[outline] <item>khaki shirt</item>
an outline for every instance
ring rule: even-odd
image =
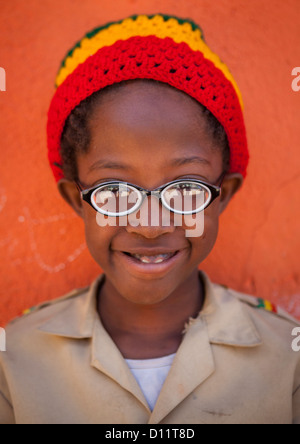
[[[12,322],[6,329],[7,351],[0,353],[0,423],[37,424],[198,424],[245,423],[266,424],[300,424],[300,352],[292,351],[292,331],[298,324],[295,320],[258,308],[261,304],[257,299],[211,283],[203,273],[205,287],[205,304],[198,317],[188,321],[182,342],[152,413],[139,386],[120,352],[102,325],[96,310],[97,290],[103,276],[98,278],[90,288],[74,292],[64,298],[41,305],[34,312]]]

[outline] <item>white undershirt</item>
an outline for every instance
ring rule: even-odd
[[[172,354],[161,358],[142,360],[134,360],[126,359],[127,364],[135,377],[149,405],[152,412],[153,410],[161,390],[171,367],[176,354]]]

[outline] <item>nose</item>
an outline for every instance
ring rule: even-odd
[[[173,215],[169,210],[162,206],[157,196],[152,195],[145,198],[139,211],[128,216],[128,222],[126,229],[128,233],[135,233],[143,236],[147,238],[156,238],[164,234],[169,234],[174,232],[175,230]]]

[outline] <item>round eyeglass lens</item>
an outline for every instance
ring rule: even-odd
[[[181,182],[169,185],[162,193],[162,200],[165,206],[170,210],[176,213],[181,214],[193,214],[202,211],[209,203],[211,199],[211,191],[204,185],[193,182],[186,182]]]
[[[121,216],[130,214],[136,211],[140,205],[142,201],[142,194],[138,190],[134,188],[129,185],[120,183],[114,184],[109,184],[101,186],[92,193],[91,200],[92,204],[96,210],[105,215],[112,216]]]

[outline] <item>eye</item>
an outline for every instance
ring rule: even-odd
[[[115,185],[111,185],[104,187],[100,187],[99,190],[100,192],[100,190],[104,191],[102,190],[107,190],[113,192],[119,191],[119,186]]]
[[[134,211],[138,208],[142,201],[142,195],[139,190],[138,190],[132,186],[122,183],[113,183],[100,186],[92,193],[91,198],[91,203],[95,209],[103,214],[110,215],[118,215],[129,214]]]
[[[119,183],[120,184],[110,184],[102,186],[101,186],[95,191],[94,196],[98,203],[99,202],[105,202],[105,201],[113,196],[117,199],[127,199],[132,193],[134,191],[127,186]]]
[[[178,192],[184,196],[191,196],[196,195],[202,193],[206,191],[204,187],[200,184],[193,183],[189,182],[184,183],[174,184],[170,190],[168,191],[172,190],[172,192]]]
[[[185,181],[180,182],[171,184],[163,191],[162,196],[163,201],[166,207],[177,212],[186,212],[187,214],[190,212],[196,212],[202,210],[209,203],[211,196],[210,190],[205,186],[200,183]]]
[[[131,191],[126,187],[118,184],[119,185],[110,185],[105,187],[99,188],[98,192],[105,193],[105,192],[110,193],[112,193],[116,196],[114,197],[123,198],[128,197]]]
[[[178,187],[175,187],[182,192],[183,192],[183,194],[189,193],[195,190],[195,186],[191,185],[193,184],[187,183],[181,183],[183,184],[178,184]],[[198,187],[197,188],[198,190]]]

